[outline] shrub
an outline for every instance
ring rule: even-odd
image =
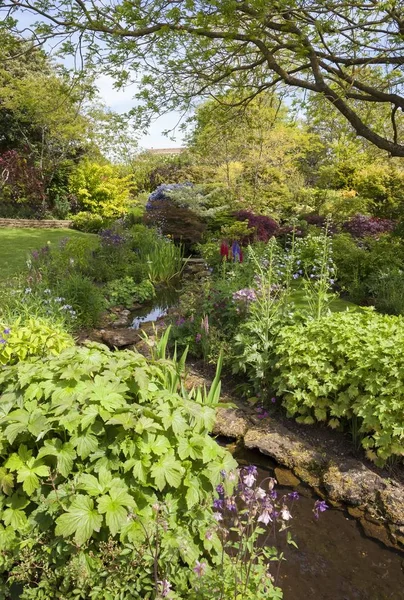
[[[368,216],[357,214],[348,221],[343,224],[343,229],[355,237],[362,237],[372,235],[379,235],[384,233],[393,232],[395,225],[394,221],[388,219],[384,219]]]
[[[404,360],[402,349],[404,342],[404,318],[380,315],[368,309],[360,312],[346,312],[330,314],[317,320],[284,328],[279,332],[276,348],[276,370],[273,382],[278,394],[282,397],[289,416],[297,416],[297,420],[304,423],[325,422],[333,428],[353,420],[358,420],[362,437],[362,445],[369,450],[370,457],[382,462],[391,456],[404,454],[404,420],[403,415],[404,391]]]
[[[107,218],[114,218],[122,216],[127,212],[130,195],[131,176],[121,177],[118,167],[108,164],[99,164],[86,159],[80,163],[70,177],[70,190],[77,198],[78,203],[82,210],[92,212]]]
[[[57,355],[66,348],[75,344],[73,339],[60,325],[59,327],[43,318],[33,318],[23,321],[19,318],[9,321],[0,320],[0,364],[9,366],[33,357],[41,357],[47,355]]]
[[[95,599],[131,597],[135,600],[158,597],[159,587],[163,581],[171,582],[177,598],[188,597],[195,562],[205,556],[209,562],[220,552],[220,542],[214,528],[212,505],[215,487],[221,480],[221,473],[236,469],[236,461],[208,435],[213,427],[220,388],[217,376],[209,393],[197,391],[188,394],[181,385],[180,365],[164,359],[164,339],[158,348],[160,359],[150,363],[141,355],[128,351],[112,352],[97,344],[68,349],[58,357],[19,365],[0,372],[0,390],[2,394],[2,418],[0,422],[2,509],[0,514],[3,580],[22,582],[21,599],[62,597],[67,600],[90,597]]]
[[[93,283],[91,279],[78,273],[74,273],[59,284],[58,289],[60,294],[68,304],[72,306],[77,315],[77,324],[86,327],[94,327],[99,323],[101,316],[106,304],[102,290]]]
[[[154,286],[150,280],[145,280],[137,284],[134,279],[130,277],[126,277],[124,278],[111,281],[105,288],[105,292],[110,306],[122,305],[126,307],[130,307],[135,303],[143,303],[154,298],[155,294]]]
[[[404,315],[404,274],[402,270],[398,268],[390,267],[375,273],[371,276],[368,282],[369,293],[377,310],[384,313],[398,315]]]
[[[78,213],[71,218],[72,222],[72,228],[81,231],[89,233],[98,233],[105,226],[103,217],[101,215],[83,211]]]
[[[248,228],[254,228],[255,232],[254,237],[259,241],[267,241],[278,232],[279,226],[274,219],[263,215],[257,215],[251,212],[244,210],[234,213],[238,221],[248,221]]]

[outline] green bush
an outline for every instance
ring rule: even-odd
[[[89,212],[82,211],[71,217],[72,224],[72,228],[81,231],[89,233],[97,233],[105,227],[105,221],[101,215]]]
[[[238,466],[230,454],[210,437],[221,385],[217,376],[209,393],[198,391],[186,392],[181,384],[182,365],[164,359],[165,338],[158,348],[160,359],[149,363],[142,355],[128,351],[113,352],[98,344],[67,349],[59,357],[18,364],[0,372],[1,411],[0,426],[1,459],[0,464],[0,523],[2,591],[6,596],[12,581],[22,584],[20,599],[104,600],[108,598],[141,600],[159,597],[159,584],[166,579],[172,584],[176,598],[191,598],[193,566],[204,555],[207,560],[220,560],[220,542],[213,525],[212,500],[223,471],[230,472]]]
[[[108,283],[105,289],[105,293],[110,306],[122,305],[126,307],[130,307],[135,303],[143,303],[155,297],[155,290],[153,285],[150,280],[145,280],[137,284],[134,279],[128,276],[124,278],[115,280]]]
[[[394,269],[401,270],[404,265],[404,247],[399,237],[388,235],[383,235],[375,239],[371,237],[366,238],[358,243],[350,234],[344,233],[333,236],[333,257],[336,267],[338,283],[342,290],[347,292],[351,300],[358,303],[378,303],[377,297],[379,288],[376,284],[380,274]],[[383,300],[379,304],[382,306]]]
[[[73,338],[60,326],[56,326],[54,323],[42,318],[32,318],[22,322],[20,318],[9,321],[0,320],[0,365],[12,365],[33,357],[41,357],[47,355],[57,355],[66,348],[74,344]]]
[[[377,310],[383,313],[398,315],[404,315],[404,273],[400,268],[388,268],[379,271],[370,277],[368,284],[369,291],[373,302]]]
[[[128,209],[130,197],[131,176],[122,177],[120,173],[119,168],[110,164],[100,164],[86,159],[79,164],[71,175],[70,180],[70,190],[75,195],[82,210],[92,212],[107,218],[115,218],[120,217],[126,213]]]
[[[275,350],[276,354],[274,386],[282,397],[289,416],[297,416],[297,421],[309,424],[320,421],[334,427],[350,422],[360,427],[359,433],[363,436],[362,445],[368,449],[370,457],[382,462],[392,456],[404,454],[404,356],[402,350],[404,342],[404,318],[380,315],[368,309],[360,312],[335,313],[317,320],[284,328],[279,332]]]
[[[92,280],[78,273],[74,273],[59,284],[58,289],[60,294],[68,304],[72,306],[77,315],[77,324],[86,327],[93,327],[98,324],[102,313],[106,305],[104,296],[102,290],[93,283]]]

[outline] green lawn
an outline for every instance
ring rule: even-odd
[[[42,247],[46,245],[48,241],[53,245],[58,243],[61,239],[68,237],[96,237],[92,234],[88,234],[69,229],[50,229],[0,228],[0,278],[2,279],[14,276],[23,269],[31,251]]]
[[[348,308],[352,310],[360,310],[359,306],[341,298],[337,297],[330,303],[330,308],[332,312],[339,312],[344,311]],[[293,291],[291,298],[294,304],[297,309],[302,309],[307,308],[307,302],[304,297],[304,289],[297,289]]]

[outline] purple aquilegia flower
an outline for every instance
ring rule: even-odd
[[[250,488],[252,487],[256,480],[257,470],[257,468],[253,465],[249,465],[244,471],[243,481],[246,486]]]
[[[326,511],[329,507],[326,503],[325,501],[320,500],[316,500],[315,504],[314,505],[313,512],[316,519],[318,519],[320,514],[321,513]]]
[[[259,419],[263,419],[268,417],[269,415],[270,414],[266,411],[264,410],[259,414],[257,415]]]
[[[224,488],[222,484],[219,484],[216,488],[217,493],[222,494],[224,494]]]
[[[288,494],[288,498],[294,501],[299,499],[299,493],[297,491],[293,491]]]
[[[207,568],[207,564],[203,562],[196,561],[195,567],[193,568],[194,574],[195,572],[198,577],[202,577],[205,573]]]
[[[213,506],[215,509],[222,510],[224,505],[224,501],[221,499],[218,498],[213,501]]]
[[[232,512],[236,512],[237,511],[237,507],[234,496],[230,496],[232,497],[226,499],[225,504],[227,509]]]
[[[286,521],[290,520],[292,517],[292,516],[287,506],[285,505],[284,505],[280,513],[283,520]]]
[[[163,580],[158,582],[160,586],[161,595],[163,598],[168,596],[169,593],[172,587],[172,585],[165,579]]]

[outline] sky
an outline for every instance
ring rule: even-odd
[[[176,133],[174,141],[171,137],[164,136],[162,132],[174,128],[178,121],[179,117],[178,113],[172,112],[164,115],[154,121],[150,127],[148,134],[139,136],[139,147],[142,149],[150,149],[182,147],[184,144],[183,138],[180,132]],[[116,90],[113,85],[113,79],[105,75],[100,75],[96,83],[100,93],[101,100],[112,110],[119,113],[124,113],[133,107],[135,103],[133,99],[136,92],[136,87],[132,86],[122,90]],[[24,10],[16,14],[19,22],[19,28],[29,27],[37,19]],[[50,43],[44,46],[45,50],[52,54],[53,45]],[[67,57],[66,66],[71,66],[71,59]],[[58,60],[60,63],[60,56],[58,56]]]
[[[147,135],[140,136],[139,141],[139,145],[142,149],[161,148],[168,148],[181,147],[184,143],[180,131],[175,136],[175,140],[162,134],[163,131],[173,128],[177,123],[179,117],[178,113],[170,112],[162,116],[152,123]],[[129,87],[124,90],[116,90],[113,86],[113,79],[105,75],[101,75],[95,82],[99,90],[101,98],[105,103],[109,107],[114,111],[122,114],[132,108],[135,103],[133,99],[136,89],[134,86]]]

